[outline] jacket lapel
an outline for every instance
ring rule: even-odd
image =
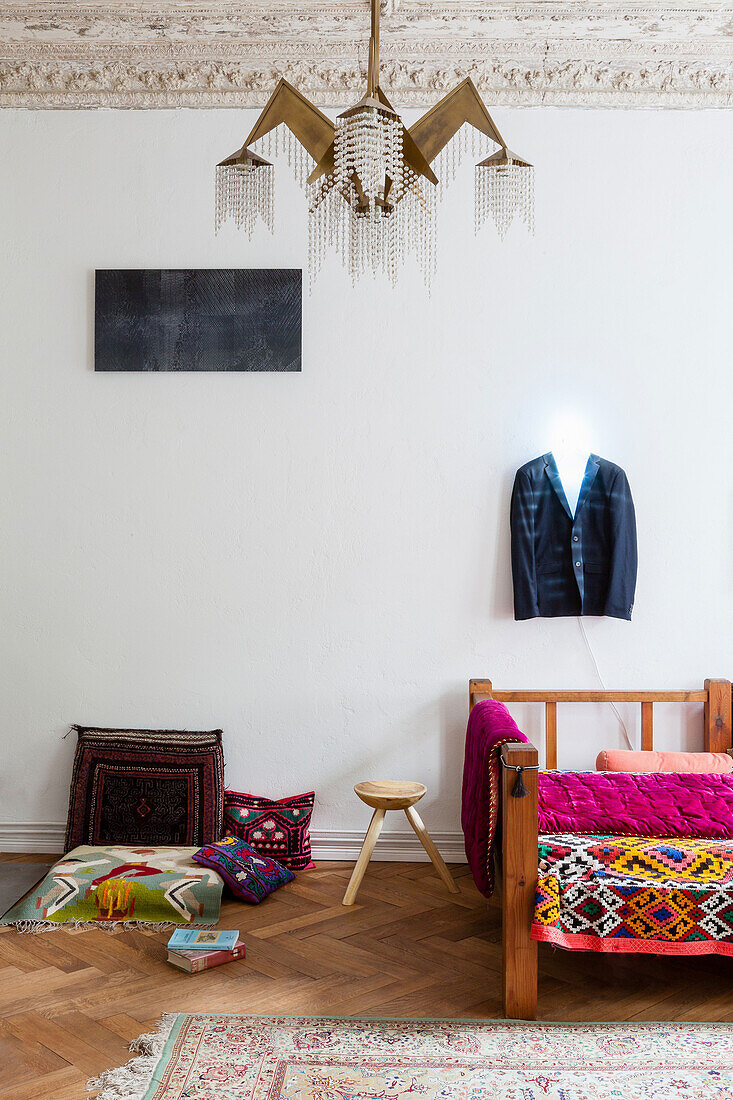
[[[576,510],[576,517],[580,512],[586,500],[599,468],[600,458],[594,454],[590,454],[588,460],[578,499]]]
[[[554,457],[551,452],[544,456],[545,468],[546,473],[561,504],[569,517],[572,519],[573,515],[570,509]]]

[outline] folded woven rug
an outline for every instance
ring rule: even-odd
[[[629,1100],[720,1100],[733,1094],[733,1025],[656,1023],[622,1024],[562,1024],[453,1020],[386,1020],[298,1017],[263,1017],[199,1013],[164,1015],[157,1033],[140,1037],[131,1047],[142,1056],[89,1082],[89,1088],[102,1089],[96,1100],[247,1100],[320,1098],[324,1100],[395,1100],[418,1097],[422,1100]]]

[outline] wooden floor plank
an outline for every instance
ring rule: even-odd
[[[128,1045],[142,1034],[140,1021],[135,1019],[124,1013],[106,1017],[104,1021],[106,1028],[114,1032],[124,1040]],[[154,1023],[151,1028],[154,1029]]]
[[[76,1067],[88,1076],[98,1073],[110,1064],[110,1052],[101,1050],[91,1041],[81,1037],[75,1028],[70,1030],[34,1011],[16,1014],[8,1023],[15,1035],[22,1041],[38,1043]],[[124,1044],[120,1039],[112,1058],[119,1056],[124,1057]]]
[[[23,1041],[11,1032],[6,1021],[2,1021],[2,1035],[0,1039],[0,1091],[18,1081],[37,1079],[66,1065],[65,1060],[52,1053],[33,1040]]]
[[[318,912],[287,918],[271,925],[253,930],[252,934],[262,939],[271,938],[306,926],[310,927],[334,919],[339,919],[343,917],[343,909],[341,905],[325,907]]]
[[[80,1100],[87,1095],[86,1088],[87,1076],[74,1066],[66,1065],[65,1067],[44,1075],[41,1079],[37,1077],[30,1081],[16,1082],[7,1088],[0,1089],[0,1100],[50,1100]]]

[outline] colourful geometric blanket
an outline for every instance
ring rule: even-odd
[[[169,847],[79,846],[63,857],[35,889],[13,907],[0,922],[1,926],[13,924],[17,931],[32,933],[79,926],[115,928],[129,924],[142,923],[162,928],[178,925],[213,926],[219,918],[223,881],[215,872],[191,861],[196,847]]]
[[[661,954],[716,954],[733,956],[733,840],[718,840],[565,834],[539,836],[539,877],[531,937],[570,949]]]

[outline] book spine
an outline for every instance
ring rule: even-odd
[[[208,969],[240,958],[245,955],[245,948],[238,948],[231,951],[211,953],[200,958],[191,960],[192,964],[196,971]]]
[[[186,950],[169,949],[169,953],[181,958],[188,960],[199,960],[205,958],[209,959],[213,957],[227,959],[239,957],[245,954],[246,946],[243,942],[238,942],[233,949],[221,950],[217,952],[203,953]]]
[[[197,958],[191,958],[179,956],[172,958],[169,952],[168,960],[171,964],[190,973],[195,973],[221,965],[245,957],[245,948],[237,948],[232,951],[210,953]]]
[[[179,951],[183,952],[190,951],[194,951],[197,953],[229,951],[233,950],[236,946],[236,941],[228,940],[221,940],[217,943],[204,944],[187,942],[175,939],[175,933],[168,942],[167,946],[169,950]]]

